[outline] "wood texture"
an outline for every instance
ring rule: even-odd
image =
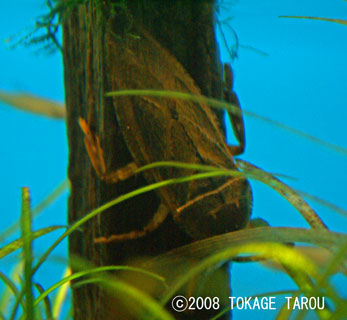
[[[70,154],[69,159],[69,178],[71,182],[71,192],[69,200],[69,223],[73,222],[107,201],[146,184],[144,178],[139,175],[121,183],[117,187],[101,182],[95,174],[83,145],[83,135],[78,125],[79,116],[88,120],[92,127],[99,135],[107,156],[106,165],[112,169],[121,167],[133,160],[117,124],[112,99],[105,98],[105,93],[113,89],[109,67],[118,57],[107,54],[107,37],[113,26],[114,20],[107,15],[111,10],[111,1],[103,1],[103,10],[95,6],[95,2],[90,1],[73,10],[63,26],[64,48],[64,70],[67,113],[67,125]],[[220,66],[214,32],[214,6],[212,1],[173,1],[168,5],[163,7],[163,1],[129,1],[129,9],[134,17],[133,24],[139,23],[144,24],[151,34],[176,57],[196,82],[203,94],[219,98],[222,92]],[[155,256],[193,241],[170,218],[165,220],[159,229],[142,239],[107,245],[95,245],[93,241],[98,235],[114,233],[116,225],[119,232],[127,232],[142,228],[149,220],[160,203],[156,193],[148,193],[109,210],[84,226],[82,230],[72,235],[69,244],[70,256],[77,255],[86,259],[95,265],[122,264],[133,257],[150,255]],[[90,285],[73,290],[74,319],[131,319],[124,307],[96,287]],[[220,293],[226,297],[229,290],[228,271],[225,266],[222,273],[223,283]],[[200,319],[208,316],[200,313],[195,315],[174,314],[179,319]],[[214,283],[213,273],[209,283]]]

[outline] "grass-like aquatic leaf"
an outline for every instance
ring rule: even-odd
[[[347,20],[343,19],[326,18],[322,17],[306,16],[279,16],[279,18],[287,18],[300,19],[304,19],[315,20],[322,21],[331,22],[339,24],[346,25],[347,27]]]
[[[287,264],[296,269],[305,270],[306,273],[313,276],[317,274],[317,267],[310,261],[302,256],[298,256],[292,249],[287,247],[287,246],[276,243],[265,243],[267,242],[259,243],[254,242],[247,244],[240,244],[236,245],[231,248],[224,249],[218,252],[211,254],[194,266],[190,268],[183,274],[179,278],[170,288],[161,301],[162,305],[165,305],[170,299],[183,285],[206,269],[223,261],[227,261],[241,254],[250,253],[257,254],[267,258],[279,260],[283,264]]]
[[[0,278],[4,284],[5,284],[9,291],[13,292],[12,293],[15,297],[19,295],[19,292],[15,284],[11,279],[11,278],[7,276],[2,272],[0,270]],[[1,298],[1,306],[4,307],[3,300],[7,298],[3,296]],[[3,310],[2,307],[0,310]]]
[[[33,269],[35,273],[38,269],[57,245],[58,245],[68,236],[86,222],[109,208],[114,206],[117,204],[141,194],[155,190],[159,188],[178,183],[183,183],[194,180],[210,178],[225,175],[224,171],[218,171],[214,172],[206,172],[184,177],[166,180],[151,184],[140,188],[126,194],[122,195],[111,201],[95,209],[77,221],[66,230],[47,250],[41,257]]]
[[[0,91],[0,102],[5,103],[17,108],[43,116],[60,119],[64,118],[66,114],[66,108],[60,104],[41,97],[37,97],[30,94],[12,93],[4,91]],[[173,91],[157,90],[121,90],[107,93],[106,96],[123,96],[130,95],[141,96],[143,95],[186,100],[190,100],[195,102],[206,103],[215,108],[220,109],[224,109],[232,113],[241,115],[239,109],[233,105],[213,98],[209,98],[205,96]],[[280,122],[247,110],[243,110],[243,113],[248,116],[252,117],[277,127],[318,144],[336,152],[347,155],[347,148],[342,147],[328,142],[302,131],[291,127]],[[312,17],[279,16],[283,18],[303,18],[330,21],[342,24],[346,24],[347,20]]]
[[[333,289],[324,287],[318,288],[313,285],[312,279],[317,279],[318,275],[319,275],[317,266],[304,256],[300,255],[294,250],[286,245],[282,245],[277,243],[257,242],[252,242],[248,244],[240,244],[231,248],[225,249],[219,252],[213,254],[200,261],[194,266],[192,266],[183,273],[173,285],[161,301],[164,306],[178,290],[191,279],[195,277],[200,273],[217,264],[230,259],[240,254],[247,254],[251,253],[259,255],[268,259],[274,259],[286,267],[290,272],[290,276],[296,280],[301,293],[304,293],[307,297],[316,296],[327,295],[332,299],[338,302],[340,299]],[[316,310],[317,313],[327,319],[331,317],[331,312],[327,309],[325,310]]]
[[[171,161],[165,162],[155,162],[140,168],[136,171],[138,172],[159,167],[173,167],[189,169],[201,171],[212,172],[218,175],[218,174],[228,176],[246,176],[252,179],[256,179],[268,185],[284,197],[297,209],[311,226],[317,228],[326,228],[324,223],[313,209],[306,203],[302,197],[291,188],[272,175],[248,162],[238,159],[237,163],[243,171],[231,170],[204,165],[184,163]]]
[[[216,236],[207,239],[196,241],[194,243],[175,249],[168,253],[152,259],[149,265],[157,265],[160,269],[164,269],[174,263],[179,270],[179,265],[184,265],[186,257],[199,260],[221,250],[238,245],[247,244],[255,242],[297,243],[302,243],[309,244],[325,248],[337,253],[341,245],[347,241],[347,235],[322,229],[289,228],[283,227],[258,227],[251,229],[245,229]],[[343,258],[344,262],[347,263],[347,254],[345,251]]]
[[[325,272],[322,274],[318,280],[318,284],[322,284],[320,285],[326,284],[329,277],[331,275],[336,271],[334,270],[338,270],[339,266],[343,269],[347,271],[347,257],[346,259],[347,253],[347,237],[345,241],[345,242],[341,244],[339,248],[337,248],[336,253],[332,260],[331,260],[330,264],[327,265],[326,268]]]
[[[255,243],[272,243],[276,244],[301,243],[309,244],[325,248],[334,253],[338,250],[340,245],[346,241],[346,235],[323,230],[315,230],[296,228],[259,227],[259,228],[241,230],[221,235],[198,241],[188,245],[175,249],[168,253],[146,262],[145,267],[165,276],[170,290],[167,297],[184,284],[191,277],[195,276],[198,272],[190,275],[187,275],[197,265],[200,271],[222,261],[229,260],[241,253],[246,254],[246,250],[237,251],[242,248],[246,248]],[[290,257],[292,257],[294,265],[296,262],[295,256],[302,255],[292,248]],[[210,257],[215,257],[204,265],[200,265],[200,261],[204,261]],[[347,256],[345,252],[342,262],[347,263]],[[321,270],[316,265],[314,273],[318,276],[317,270]],[[231,249],[237,248],[236,251],[225,251],[226,248]],[[271,258],[265,254],[261,258]],[[305,261],[310,260],[304,256]],[[187,276],[187,278],[182,278],[182,275]],[[283,259],[278,262],[282,263]],[[261,250],[257,254],[261,254]],[[221,252],[221,256],[217,255]],[[312,266],[315,263],[311,262]],[[337,295],[331,294],[335,297]]]
[[[67,297],[68,287],[69,289],[69,285],[67,282],[59,287],[53,303],[53,308],[52,313],[53,315],[53,319],[60,319],[61,317],[61,313],[63,304]],[[72,274],[71,271],[70,267],[67,267],[64,273],[63,279],[64,278],[71,275]]]
[[[48,296],[47,296],[43,299],[44,301],[44,307],[45,315],[45,319],[53,319],[52,307],[51,304],[50,300]],[[42,294],[43,294],[45,290],[44,289],[40,284],[36,283],[35,282],[35,286],[41,295]]]
[[[0,309],[4,312],[8,312],[10,306],[13,300],[13,296],[17,302],[21,304],[21,305],[24,311],[25,307],[23,299],[18,298],[22,296],[21,293],[17,287],[17,284],[19,284],[20,276],[21,273],[22,275],[23,264],[21,260],[20,262],[15,265],[10,274],[10,276],[7,276],[1,272],[0,271],[0,276],[1,280],[5,283],[6,287],[4,288],[3,293],[0,300]]]
[[[15,251],[23,247],[24,242],[23,238],[19,238],[6,245],[1,248],[0,249],[0,259],[1,259]],[[47,234],[57,230],[59,229],[66,228],[65,226],[53,226],[49,227],[43,228],[42,229],[32,232],[32,238],[33,240],[41,237]]]
[[[88,276],[89,277],[96,273],[100,273],[108,271],[113,271],[124,270],[142,273],[155,279],[159,281],[164,281],[163,278],[155,274],[142,269],[126,266],[107,266],[103,267],[99,267],[82,271],[76,272],[62,279],[58,282],[40,294],[40,296],[35,300],[34,304],[35,306],[52,292],[60,287],[64,284],[77,279]]]
[[[144,269],[132,266],[125,265],[121,265],[119,266],[113,266],[111,267],[115,269],[107,270],[103,270],[106,271],[128,271],[142,274],[155,280],[163,284],[163,286],[166,286],[165,282],[165,278],[159,275]],[[98,272],[99,269],[89,261],[78,256],[72,255],[71,254],[70,259],[71,263],[70,264],[72,268],[76,271],[78,270],[81,272],[86,272],[85,276],[86,275],[88,275],[88,272],[91,271],[91,273],[95,273],[94,270]]]
[[[65,107],[61,104],[44,98],[35,96],[31,94],[25,93],[11,93],[6,91],[0,90],[0,102],[10,105],[18,109],[29,112],[39,115],[57,119],[64,119],[66,112]]]
[[[121,196],[107,203],[92,211],[73,224],[55,241],[51,245],[41,257],[32,270],[32,274],[34,274],[46,260],[52,251],[67,237],[73,232],[77,230],[78,228],[89,220],[111,207],[115,205],[131,198],[137,195],[157,189],[161,187],[167,186],[172,184],[181,183],[193,180],[200,179],[210,178],[216,176],[220,176],[224,174],[219,172],[208,172],[206,173],[196,174],[191,176],[167,180],[152,184],[138,189]],[[13,309],[11,320],[14,319],[15,314],[19,305],[19,301],[18,300]],[[23,296],[24,292],[22,290],[19,295],[20,300]]]
[[[30,94],[12,93],[4,91],[0,91],[0,101],[17,108],[43,116],[60,119],[64,118],[66,114],[66,109],[63,105],[41,97],[37,97]],[[241,115],[239,109],[233,105],[226,102],[200,95],[195,95],[187,93],[161,90],[121,90],[107,93],[106,96],[119,96],[132,95],[139,96],[143,95],[186,100],[190,100],[195,102],[206,103],[215,108],[220,109],[224,109],[232,113]],[[347,155],[347,148],[342,147],[328,142],[302,131],[291,127],[280,122],[247,110],[243,110],[243,113],[248,116],[252,117],[277,127],[318,144],[336,152]],[[346,24],[347,20],[311,17],[279,16],[283,18],[301,18],[312,19],[336,22],[342,24]]]
[[[343,208],[338,206],[335,204],[331,202],[316,196],[301,190],[296,190],[296,192],[302,196],[307,198],[321,205],[346,217],[347,217],[347,210]]]
[[[100,283],[100,286],[106,289],[113,295],[117,298],[121,298],[124,301],[131,301],[135,303],[136,307],[134,310],[132,307],[132,311],[137,313],[140,319],[155,319],[170,320],[174,320],[174,317],[155,300],[150,296],[123,281],[110,279],[109,277],[104,277],[102,278],[96,278],[95,281]]]
[[[255,173],[257,179],[270,186],[280,194],[292,204],[301,214],[311,227],[315,228],[324,229],[328,229],[324,223],[320,218],[318,214],[308,205],[304,199],[291,188],[270,174],[264,171],[248,162],[238,159],[237,162],[241,167],[244,170],[249,174]]]
[[[37,217],[40,213],[53,203],[68,189],[69,183],[67,179],[65,179],[62,183],[57,186],[51,193],[36,206],[32,209],[32,214],[33,218]],[[5,230],[0,234],[0,242],[4,241],[6,239],[11,235],[18,230],[20,223],[16,222]]]
[[[163,284],[163,288],[166,288],[165,282],[164,278],[147,270],[129,266],[110,266],[106,267],[98,267],[80,271],[75,273],[64,280],[65,281],[69,281],[78,279],[82,279],[82,280],[74,284],[74,288],[93,283],[99,283],[100,286],[113,291],[109,292],[116,297],[127,301],[128,298],[136,300],[136,304],[141,306],[147,310],[151,310],[151,318],[166,319],[172,319],[165,310],[159,311],[161,307],[153,298],[124,282],[117,279],[117,277],[111,276],[105,272],[112,271],[128,271],[142,274],[155,280]],[[73,257],[72,260],[73,265],[77,268],[83,268],[90,266],[90,262],[83,263],[83,261],[79,258]],[[138,297],[134,298],[132,295],[134,289],[139,292],[140,296],[142,296],[141,301],[137,301]],[[47,290],[54,289],[53,288]]]
[[[35,272],[45,260],[50,253],[63,239],[74,231],[78,228],[84,223],[98,214],[102,213],[106,209],[130,198],[142,193],[154,190],[161,187],[176,183],[183,183],[194,179],[198,179],[209,178],[214,176],[218,176],[225,175],[225,170],[223,171],[213,171],[205,172],[181,178],[171,179],[152,184],[138,189],[134,191],[127,194],[123,195],[96,209],[91,212],[68,228],[65,233],[58,238],[46,252],[41,258],[38,263],[34,268]],[[327,235],[331,236],[331,239],[337,239],[330,233],[326,232],[321,235],[320,240],[324,239],[323,234],[325,237],[325,239],[329,238]],[[312,242],[311,233],[310,236],[305,239],[308,244]],[[287,238],[285,242],[294,242],[299,240],[294,238],[289,240]],[[205,252],[203,258],[211,254],[211,252]],[[304,233],[299,233],[295,232],[296,237]],[[253,229],[251,234],[254,235],[256,229]],[[227,244],[225,242],[222,245],[224,249]],[[247,238],[252,240],[252,237]]]
[[[219,99],[209,98],[205,96],[186,93],[174,91],[154,90],[120,90],[106,93],[106,96],[114,97],[121,96],[150,96],[168,98],[187,100],[193,101],[199,103],[205,103],[215,108],[219,109],[223,109],[236,115],[241,115],[239,108],[238,108],[232,104],[218,100]],[[243,109],[244,114],[253,118],[258,119],[264,122],[275,126],[298,136],[305,139],[318,144],[336,152],[340,153],[346,156],[347,154],[347,148],[342,147],[338,145],[333,144],[323,140],[302,131],[291,127],[282,123],[260,115],[251,111]]]
[[[66,179],[58,185],[53,191],[36,206],[32,209],[32,213],[35,218],[39,213],[43,211],[52,204],[65,192],[69,189],[69,183],[68,179]]]
[[[139,173],[146,170],[163,167],[173,167],[193,170],[205,172],[213,172],[217,173],[218,172],[226,174],[224,175],[237,176],[246,176],[242,172],[235,170],[220,168],[213,166],[205,165],[190,163],[171,161],[157,161],[159,162],[154,162],[144,166],[136,170],[137,173]]]
[[[33,259],[32,254],[32,241],[31,218],[30,195],[29,188],[23,186],[22,191],[22,206],[21,223],[21,227],[23,242],[24,271],[24,284],[23,282],[26,308],[26,320],[34,320],[34,308],[33,301],[34,303],[34,298],[32,290],[33,289],[32,276],[33,276],[32,269],[32,263]]]

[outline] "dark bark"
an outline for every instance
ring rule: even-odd
[[[73,223],[95,208],[122,194],[126,193],[147,184],[142,176],[138,175],[116,185],[106,185],[97,177],[88,158],[83,141],[83,134],[78,125],[79,116],[87,120],[100,137],[108,168],[113,169],[119,168],[129,163],[132,159],[117,124],[111,98],[105,98],[105,93],[113,89],[106,66],[118,57],[109,57],[106,53],[107,42],[105,35],[113,31],[119,21],[123,25],[142,24],[154,38],[177,58],[196,82],[203,94],[221,99],[221,70],[214,30],[214,5],[212,1],[152,1],[128,1],[128,11],[116,7],[118,20],[114,21],[111,13],[111,1],[90,1],[73,9],[63,26],[64,48],[64,68],[67,114],[67,125],[70,155],[68,173],[71,184],[71,192],[69,200],[69,223]],[[149,221],[159,204],[159,200],[155,193],[148,193],[116,206],[84,225],[82,229],[70,237],[69,247],[70,257],[76,255],[84,258],[96,266],[105,265],[119,265],[138,256],[156,256],[193,241],[173,222],[171,216],[155,231],[144,238],[106,245],[94,244],[93,239],[100,236],[139,230]],[[90,285],[73,290],[74,319],[131,319],[125,309],[96,286]],[[214,282],[223,283],[218,293],[227,299],[229,288],[227,267],[224,265],[223,271],[211,278],[211,289]],[[207,314],[200,313],[196,315],[188,315],[189,320],[207,318]],[[177,318],[184,318],[184,314],[173,314]],[[223,281],[216,279],[222,277]]]

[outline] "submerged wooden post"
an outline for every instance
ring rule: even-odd
[[[63,28],[64,54],[64,68],[67,114],[67,125],[70,155],[68,173],[71,184],[71,194],[69,200],[69,223],[74,222],[95,208],[120,195],[131,191],[147,183],[140,175],[115,185],[109,185],[100,181],[90,164],[83,141],[83,134],[78,125],[78,118],[88,119],[101,139],[108,167],[115,169],[128,164],[132,159],[118,127],[111,101],[105,94],[111,87],[107,66],[118,57],[111,57],[106,54],[107,39],[105,35],[113,32],[117,34],[117,28],[139,23],[146,27],[147,31],[181,63],[195,81],[204,95],[217,98],[222,97],[221,78],[221,68],[215,34],[215,1],[178,0],[174,1],[128,1],[125,8],[109,0],[103,1],[87,1],[83,4],[75,6],[64,22]],[[155,193],[148,193],[117,205],[88,223],[79,231],[71,235],[69,245],[70,257],[77,256],[82,257],[96,266],[107,265],[120,265],[138,256],[156,256],[193,241],[174,223],[171,216],[155,231],[143,238],[105,245],[94,244],[94,238],[101,235],[126,232],[140,229],[149,221],[160,203]],[[125,304],[118,302],[94,285],[86,285],[73,290],[74,319],[132,319]],[[227,300],[229,293],[229,276],[226,264],[218,275],[219,291]],[[194,314],[174,313],[176,319],[201,319],[212,316],[211,310]],[[222,127],[222,116],[219,112],[218,116]],[[214,285],[213,274],[209,284]]]

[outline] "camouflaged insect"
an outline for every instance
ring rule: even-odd
[[[185,100],[142,96],[112,97],[117,119],[121,132],[134,161],[125,167],[111,173],[107,173],[99,138],[92,133],[86,121],[80,118],[80,125],[85,134],[85,144],[94,167],[100,178],[107,182],[115,183],[131,176],[137,168],[158,161],[174,161],[215,166],[220,168],[237,169],[232,156],[242,152],[244,148],[244,133],[242,117],[230,114],[236,136],[241,145],[234,147],[226,144],[224,135],[219,126],[215,114],[208,105]],[[196,180],[173,185],[156,190],[162,202],[153,218],[143,230],[96,239],[96,242],[118,241],[137,238],[145,235],[159,226],[170,211],[173,215],[174,219],[193,239],[200,239],[240,229],[246,226],[251,213],[252,198],[250,185],[244,177],[234,177],[227,176]],[[128,89],[153,89],[168,90],[201,95],[200,90],[180,63],[164,48],[142,29],[131,32],[137,36],[127,35],[120,37],[106,36],[106,49],[112,63],[108,65],[109,75],[112,85],[112,91]],[[192,174],[192,170],[172,168],[154,168],[143,173],[148,183],[152,183]],[[232,75],[230,66],[225,65],[224,69],[226,86],[224,93],[224,99],[239,106],[238,100],[232,89]]]

